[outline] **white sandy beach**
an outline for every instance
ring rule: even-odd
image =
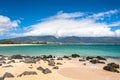
[[[18,61],[20,60],[14,60],[17,62],[8,64],[2,64],[4,65],[0,66],[0,76],[3,76],[5,72],[9,72],[13,74],[16,77],[12,78],[5,78],[5,80],[120,80],[120,73],[111,72],[103,70],[103,65],[104,67],[107,63],[112,62],[114,62],[120,65],[120,62],[118,61],[113,60],[115,59],[108,59],[106,62],[106,64],[92,64],[88,61],[82,62],[80,62],[78,58],[74,58],[76,59],[68,60],[67,59],[61,60],[55,60],[55,62],[59,62],[63,64],[64,65],[58,65],[59,67],[60,68],[56,70],[52,69],[53,67],[48,65],[47,61],[40,60],[42,61],[35,63],[37,64],[28,64],[21,62]],[[49,68],[52,72],[53,73],[45,74],[44,74],[40,71],[35,68],[39,67],[40,66],[44,68]],[[37,72],[37,75],[29,75],[18,77],[16,76],[22,73],[23,72],[25,71],[33,71]],[[9,67],[5,68],[3,67],[7,65],[11,65],[14,67]],[[32,65],[33,68],[32,69],[28,68]],[[83,63],[86,63],[86,65],[83,65]],[[120,69],[119,70],[120,72]]]

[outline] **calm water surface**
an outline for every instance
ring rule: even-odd
[[[91,44],[89,45],[72,44],[61,44],[63,45],[56,44],[52,44],[50,45],[37,45],[21,46],[0,46],[0,54],[7,55],[19,54],[26,55],[40,55],[47,54],[62,55],[70,55],[74,53],[81,54],[79,55],[86,56],[98,56],[96,55],[103,56],[107,56],[116,57],[120,57],[120,45],[94,45],[96,44],[92,45]]]

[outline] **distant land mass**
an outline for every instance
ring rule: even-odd
[[[108,44],[112,43],[116,44],[120,44],[120,37],[77,37],[73,36],[69,37],[61,37],[57,38],[53,36],[27,36],[25,37],[21,37],[6,39],[0,40],[0,43],[6,41],[11,41],[12,44],[12,42],[17,43],[25,43],[29,42],[27,43],[32,42],[42,42],[57,43],[84,43],[82,44],[87,43],[104,43]]]

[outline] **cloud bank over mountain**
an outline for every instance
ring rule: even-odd
[[[111,17],[112,16],[120,12],[119,11],[119,10],[114,9],[116,10],[111,10],[104,12],[90,14],[83,12],[64,13],[63,11],[59,11],[56,15],[52,16],[42,19],[41,20],[39,23],[35,24],[29,26],[24,28],[24,33],[12,33],[9,35],[14,36],[44,36],[48,35],[58,37],[74,36],[83,37],[106,37],[110,36],[115,37],[120,37],[120,21],[116,21],[111,23],[109,23],[104,19],[110,19]],[[4,20],[2,21],[0,21],[0,26],[3,26],[1,27],[0,28],[0,33],[3,34],[4,34],[5,31],[9,31],[9,30],[18,26],[18,22],[17,20],[13,21],[9,21],[11,20],[7,17],[5,19],[1,19],[2,17],[1,18],[0,16],[0,20]],[[115,30],[112,30],[113,27],[119,27]],[[4,30],[5,29],[7,30]]]
[[[86,17],[86,13],[78,12],[70,13],[58,12],[56,15],[52,16],[49,17],[42,20],[42,22],[29,26],[26,33],[23,33],[23,35],[28,36],[39,36],[50,35],[58,37],[74,36],[85,37],[95,37],[112,36],[120,36],[120,29],[113,31],[112,32],[111,27],[120,27],[120,21],[112,23],[102,22],[99,21],[99,22],[96,20],[102,20],[100,19],[104,20],[107,17],[111,17],[113,15],[118,13],[120,11],[116,10],[109,10],[111,11],[102,12],[95,14],[87,15]]]

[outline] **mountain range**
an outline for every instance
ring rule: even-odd
[[[26,37],[22,37],[12,38],[8,39],[0,40],[0,42],[8,40],[10,41],[17,42],[21,42],[19,43],[24,42],[49,42],[58,43],[56,42],[61,43],[109,43],[107,44],[111,43],[120,44],[120,37],[77,37],[73,36],[69,37],[61,37],[57,38],[53,36],[24,36]]]

